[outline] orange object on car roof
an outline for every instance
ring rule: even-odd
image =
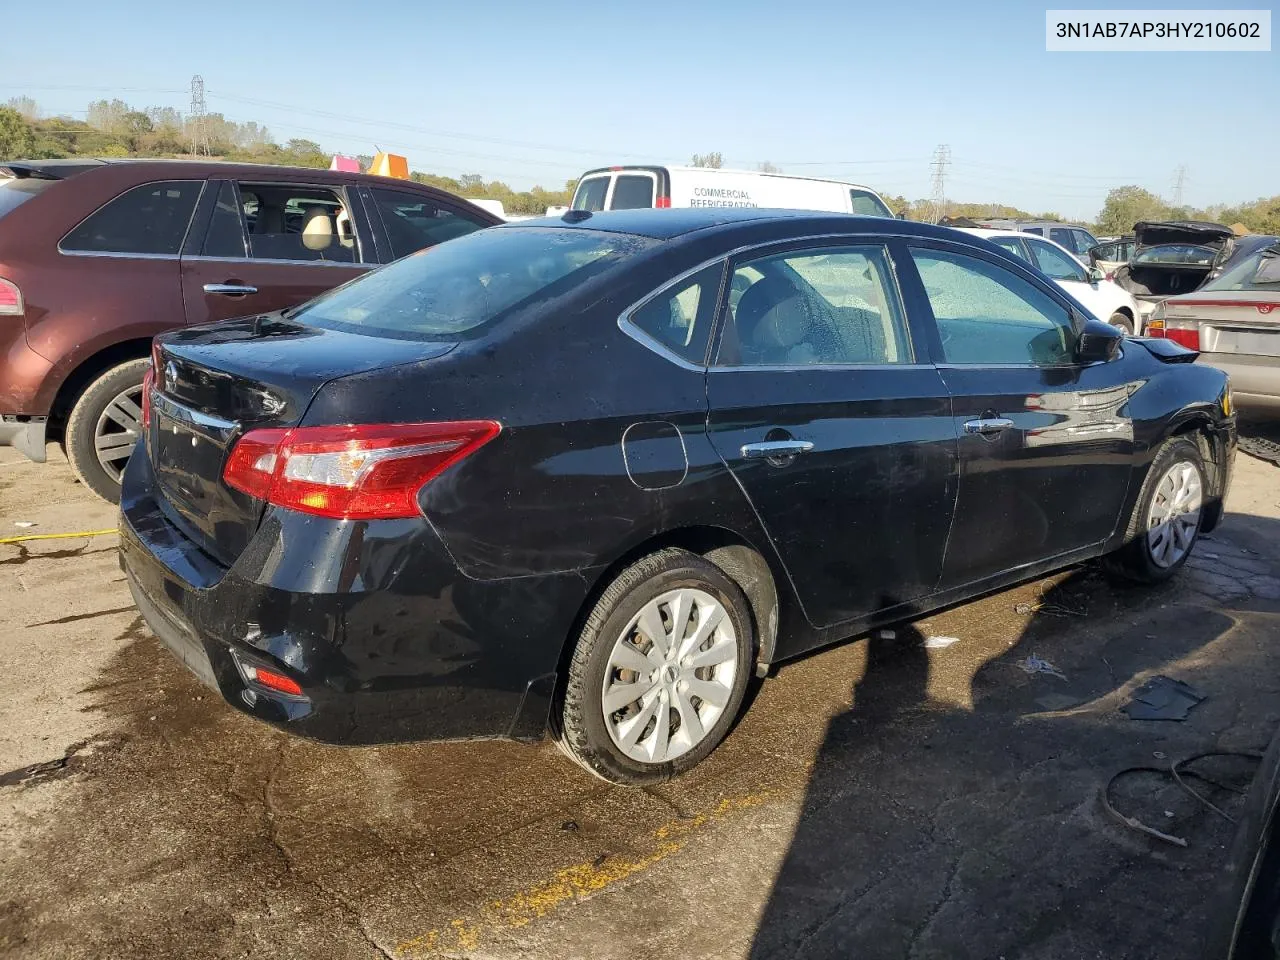
[[[404,156],[379,152],[374,158],[368,172],[372,174],[403,179],[409,179],[409,173],[407,160]]]

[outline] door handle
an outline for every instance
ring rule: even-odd
[[[786,459],[812,450],[814,445],[811,441],[794,440],[764,441],[746,444],[741,447],[741,455],[748,459]]]
[[[984,436],[994,436],[1014,426],[1012,419],[992,417],[969,420],[964,423],[965,434],[974,434]]]
[[[202,286],[205,294],[217,294],[231,296],[241,296],[258,293],[257,288],[250,285],[231,283],[209,283]]]

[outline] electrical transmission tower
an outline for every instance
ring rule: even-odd
[[[945,196],[945,183],[946,171],[950,161],[950,146],[944,144],[938,146],[935,151],[931,165],[932,171],[932,201],[930,215],[930,222],[937,224],[945,214],[946,201]]]
[[[201,75],[194,75],[191,81],[191,101],[188,122],[191,139],[191,156],[207,156],[211,154],[206,119],[206,106],[203,79]]]
[[[1177,166],[1175,171],[1173,185],[1173,207],[1181,207],[1183,203],[1183,197],[1185,184],[1188,172],[1186,164]]]

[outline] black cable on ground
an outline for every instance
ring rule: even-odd
[[[1118,824],[1170,844],[1185,848],[1189,845],[1185,839],[1158,830],[1133,817],[1124,815],[1113,806],[1110,797],[1111,788],[1118,779],[1126,775],[1139,772],[1152,772],[1171,776],[1177,785],[1203,805],[1234,824],[1236,819],[1190,787],[1183,778],[1181,768],[1192,762],[1210,757],[1229,756],[1261,760],[1262,754],[1256,751],[1213,750],[1195,754],[1172,761],[1168,768],[1144,765],[1129,767],[1116,772],[1100,789],[1099,796],[1104,812]],[[1186,770],[1187,774],[1229,790],[1236,790],[1193,771]]]

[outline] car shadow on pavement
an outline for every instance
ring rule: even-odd
[[[1025,622],[977,654],[967,695],[946,686],[975,636],[963,632],[965,616],[978,618],[973,630],[997,633],[1015,598],[1003,593],[867,640],[866,670],[853,686],[853,707],[831,719],[817,756],[793,838],[760,918],[750,956],[758,957],[956,958],[1196,957],[1207,914],[1205,891],[1232,829],[1157,774],[1129,776],[1115,788],[1115,803],[1129,815],[1190,840],[1187,850],[1149,840],[1105,818],[1098,793],[1116,771],[1214,748],[1260,749],[1280,718],[1280,706],[1242,715],[1240,685],[1277,689],[1277,658],[1250,617],[1279,612],[1271,563],[1222,533],[1200,544],[1193,563],[1167,584],[1152,589],[1114,584],[1092,565],[1055,578],[1034,603],[1017,604]],[[1184,723],[1131,721],[1119,709],[1144,679],[1162,673],[1197,685],[1208,697]],[[1235,517],[1226,526],[1280,543],[1280,523],[1264,517]],[[929,649],[920,622],[944,623],[958,640]],[[1249,702],[1277,703],[1254,694]]]

